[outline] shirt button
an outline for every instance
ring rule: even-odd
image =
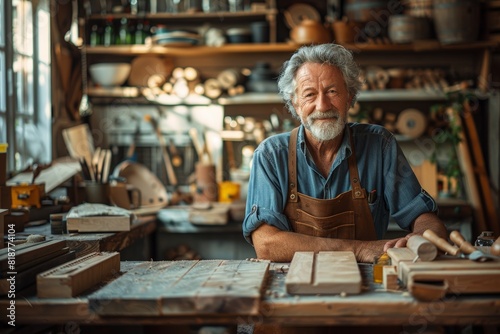
[[[255,212],[257,210],[257,206],[255,205],[253,205],[252,208],[252,212]]]

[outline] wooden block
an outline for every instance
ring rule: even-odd
[[[416,255],[413,251],[408,248],[404,247],[405,248],[389,248],[387,252],[387,253],[391,259],[391,264],[395,266],[396,268],[396,272],[399,272],[399,267],[401,262],[413,262],[417,256]]]
[[[360,271],[353,253],[348,251],[333,251],[331,252],[320,252],[316,254],[312,252],[296,252],[292,260],[285,282],[287,292],[291,294],[330,294],[349,293],[356,294],[360,293],[362,280]]]
[[[245,315],[258,315],[260,309],[261,291],[268,272],[269,262],[265,261],[256,262],[243,260],[208,260],[200,261],[158,261],[143,263],[138,265],[128,272],[94,293],[88,296],[90,308],[99,315],[112,316],[120,315],[141,316],[220,314]]]
[[[131,224],[136,216],[129,211],[124,209],[101,204],[87,203],[72,208],[66,216],[68,232],[112,232],[129,231]]]
[[[40,298],[70,298],[76,296],[115,274],[120,271],[120,255],[118,252],[108,253],[100,253],[94,252],[44,272],[37,275],[37,296]]]
[[[398,283],[398,279],[396,269],[396,267],[391,265],[392,266],[383,266],[383,285],[386,290],[397,290],[399,287]]]
[[[227,224],[229,220],[230,203],[211,203],[208,207],[199,209],[192,207],[189,211],[189,220],[192,224],[201,225],[223,225]]]

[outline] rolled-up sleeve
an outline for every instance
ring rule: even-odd
[[[261,225],[261,224],[266,223],[270,225],[274,226],[281,230],[285,230],[289,231],[290,227],[287,219],[284,215],[268,209],[266,208],[260,207],[255,204],[251,207],[251,211],[247,213],[243,223],[243,234],[245,238],[249,243],[253,244],[251,238],[251,233]]]
[[[397,143],[393,140],[386,150],[384,155],[385,159],[385,166],[384,171],[386,192],[385,190],[386,201],[389,205],[391,216],[401,228],[409,230],[412,222],[419,216],[424,213],[437,211],[437,206],[435,201],[421,186],[406,158]]]
[[[246,211],[245,218],[242,225],[243,234],[246,240],[251,243],[251,233],[263,223],[266,223],[279,229],[289,231],[291,230],[290,224],[283,212],[287,190],[287,176],[286,161],[288,148],[280,140],[271,142],[265,141],[255,150],[252,163],[252,167],[250,175],[246,205]]]

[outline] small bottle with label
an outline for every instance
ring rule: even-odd
[[[108,18],[106,21],[106,25],[104,29],[103,44],[105,46],[109,46],[114,44],[115,43],[115,39],[114,32],[113,22],[112,18]]]
[[[483,231],[477,238],[475,242],[475,246],[485,246],[487,247],[492,246],[495,240],[494,233],[491,231]]]
[[[91,29],[90,38],[90,46],[96,46],[101,44],[100,37],[101,39],[101,37],[98,30],[99,30],[97,25],[95,24],[94,24]]]

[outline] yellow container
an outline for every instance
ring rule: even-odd
[[[228,203],[230,203],[236,200],[240,200],[240,184],[235,182],[227,181],[222,181],[224,182],[219,182],[219,202]]]
[[[6,143],[0,143],[0,186],[4,186],[6,184],[7,172],[7,152],[8,144]]]

